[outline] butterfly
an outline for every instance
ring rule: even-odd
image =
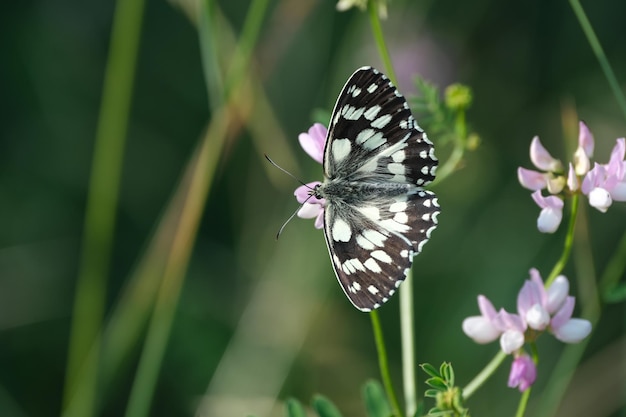
[[[336,276],[346,296],[357,309],[368,312],[379,307],[391,297],[407,276],[414,256],[420,253],[437,225],[440,206],[434,193],[422,187],[434,180],[438,162],[435,156],[433,144],[415,121],[406,100],[384,74],[371,67],[363,67],[356,70],[346,82],[336,102],[331,118],[323,154],[324,182],[311,189],[310,194],[326,201],[324,212],[324,235]]]

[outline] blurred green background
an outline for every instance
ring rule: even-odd
[[[219,164],[198,170],[212,173],[199,224],[180,241],[194,248],[173,289],[161,286],[161,294],[169,295],[175,312],[162,359],[149,369],[156,378],[149,416],[191,416],[202,410],[208,416],[282,415],[279,402],[292,395],[306,402],[317,392],[330,397],[347,416],[365,415],[359,389],[367,378],[379,378],[369,318],[351,307],[334,278],[322,235],[309,220],[295,219],[276,242],[274,233],[297,206],[292,194],[298,184],[265,162],[263,152],[305,181],[321,180],[321,167],[300,150],[296,137],[312,124],[315,109],[330,111],[345,79],[360,65],[381,66],[366,15],[357,10],[338,14],[333,0],[269,1],[246,73],[237,85],[246,90],[230,108],[224,135],[209,133],[224,118],[216,88],[205,81],[212,68],[221,68],[217,80],[229,77],[228,62],[251,2],[242,0],[216,1],[209,18],[209,43],[199,42],[200,2],[176,0],[145,2],[136,67],[123,160],[109,268],[104,273],[102,328],[126,339],[113,361],[104,345],[94,415],[124,415],[150,330],[148,322],[164,272],[167,248],[154,258],[145,258],[164,225],[197,146],[207,137],[224,145],[213,150]],[[476,295],[485,294],[497,305],[514,312],[516,295],[532,266],[546,276],[560,255],[565,229],[543,236],[534,227],[539,210],[515,179],[517,166],[531,167],[527,148],[536,134],[558,159],[569,160],[576,143],[578,118],[585,120],[596,137],[596,160],[606,162],[617,137],[626,136],[626,123],[567,1],[411,1],[393,0],[383,27],[399,78],[399,89],[408,97],[416,92],[411,79],[416,73],[442,87],[458,81],[473,87],[474,103],[467,119],[483,141],[477,150],[467,154],[461,170],[436,187],[442,209],[440,226],[414,265],[418,362],[453,363],[459,384],[464,385],[497,353],[498,345],[477,346],[460,331],[463,318],[477,314]],[[68,400],[66,373],[76,287],[81,275],[87,197],[115,7],[112,1],[37,1],[3,2],[0,14],[0,127],[0,416],[59,416]],[[553,416],[624,416],[626,361],[623,303],[606,305],[570,385],[549,379],[565,347],[549,336],[539,339],[540,367],[528,415],[541,415],[548,382],[566,390]],[[604,215],[584,203],[573,255],[565,271],[578,298],[576,317],[593,293],[584,285],[602,276],[626,228],[626,206],[618,202]],[[625,2],[586,2],[585,8],[620,82],[626,83]],[[467,404],[475,415],[513,415],[520,393],[506,387],[510,359]],[[397,296],[380,310],[397,390],[402,390]],[[206,45],[214,47],[222,63],[212,62]],[[449,149],[440,147],[437,155],[444,161]]]

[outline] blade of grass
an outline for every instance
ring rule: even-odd
[[[97,395],[97,367],[87,367],[94,372],[80,377],[82,394],[79,401],[73,401],[78,379],[91,350],[96,346],[95,359],[99,356],[97,345],[104,311],[107,278],[111,252],[125,140],[127,129],[144,5],[144,0],[117,1],[111,36],[111,44],[106,68],[102,100],[96,135],[83,235],[82,254],[76,289],[76,295],[73,310],[64,393],[64,414],[87,417],[93,414]],[[75,406],[70,410],[66,407],[71,403]]]
[[[193,175],[189,193],[184,204],[180,224],[176,233],[171,253],[169,254],[161,287],[140,360],[139,366],[132,389],[126,413],[126,417],[142,417],[148,414],[161,363],[167,344],[182,285],[201,216],[211,183],[226,137],[227,129],[233,115],[233,110],[230,104],[240,99],[239,91],[246,86],[242,83],[254,44],[257,40],[260,28],[268,4],[268,0],[255,0],[248,11],[241,37],[233,59],[233,66],[225,81],[226,89],[224,94],[226,105],[213,115],[211,126],[201,145],[196,173]],[[211,1],[207,0],[203,3],[203,7],[212,7]],[[207,32],[201,31],[200,36],[208,36]],[[211,74],[205,74],[205,78],[210,78]]]
[[[569,0],[570,4],[589,43],[592,50],[596,56],[606,78],[612,92],[625,118],[626,118],[626,99],[620,87],[614,72],[610,64],[587,16],[579,1],[580,0]]]

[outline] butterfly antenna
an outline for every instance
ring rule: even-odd
[[[283,231],[286,226],[296,215],[303,205],[307,203],[310,198],[314,195],[310,195],[294,212],[283,224],[276,235],[276,240],[278,240]]]
[[[302,185],[312,190],[313,188],[309,186],[301,180],[293,175],[293,174],[283,168],[276,163],[266,154],[264,154],[265,158],[274,166],[291,177]]]

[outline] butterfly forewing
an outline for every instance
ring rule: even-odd
[[[432,144],[416,123],[405,99],[385,75],[370,67],[363,67],[356,71],[346,83],[335,105],[326,143],[324,157],[324,168],[326,177],[330,179],[339,178],[350,180],[408,183],[421,186],[433,181],[437,164]]]
[[[433,180],[437,164],[432,144],[414,121],[406,101],[385,75],[372,68],[364,67],[356,71],[346,83],[334,108],[324,152],[324,167],[325,181],[315,192],[317,196],[326,199],[324,226],[325,237],[336,275],[344,291],[352,303],[360,310],[367,311],[377,308],[390,297],[405,278],[411,265],[413,256],[421,251],[436,226],[439,207],[435,194],[420,187]]]

